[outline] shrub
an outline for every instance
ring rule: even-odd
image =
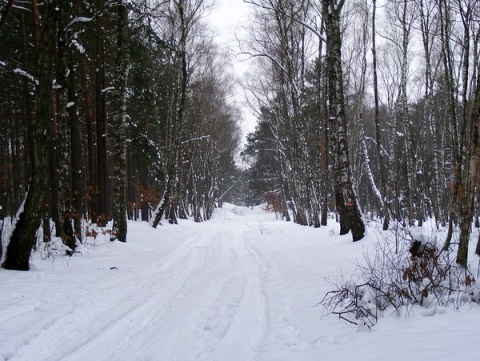
[[[452,250],[444,251],[437,247],[435,239],[412,239],[411,233],[407,229],[395,230],[396,237],[388,237],[376,243],[373,252],[363,254],[365,261],[364,265],[357,264],[356,270],[349,280],[342,278],[334,285],[335,289],[327,293],[320,303],[325,309],[327,313],[336,314],[342,319],[359,326],[373,326],[386,311],[391,310],[395,313],[400,314],[405,310],[409,311],[416,305],[427,308],[432,308],[438,306],[451,306],[458,308],[467,302],[478,302],[480,293],[474,277],[468,269],[456,265]]]

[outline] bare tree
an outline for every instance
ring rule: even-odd
[[[308,140],[310,128],[311,116],[305,112],[305,71],[308,57],[314,50],[310,32],[306,25],[311,9],[308,1],[295,2],[288,0],[278,0],[276,1],[248,1],[254,8],[256,21],[255,28],[251,30],[249,41],[243,45],[243,52],[258,60],[267,74],[269,85],[273,88],[257,87],[265,93],[257,96],[269,99],[264,102],[266,112],[260,115],[268,115],[267,121],[271,124],[272,132],[277,140],[276,148],[282,186],[279,191],[285,203],[290,205],[295,223],[320,227],[320,203],[316,169],[316,165],[309,162]]]
[[[446,0],[439,3],[440,29],[445,85],[447,97],[449,123],[452,131],[453,175],[453,188],[449,219],[449,229],[443,249],[449,249],[455,221],[459,223],[460,229],[459,243],[457,255],[457,263],[463,267],[467,266],[468,243],[470,238],[473,215],[473,203],[475,188],[474,180],[476,173],[478,134],[478,127],[476,115],[473,109],[478,106],[476,94],[472,103],[472,88],[471,43],[474,38],[470,35],[476,33],[475,27],[478,22],[478,15],[475,11],[478,1],[457,1],[452,3]],[[455,46],[460,50],[461,57],[455,58],[456,53]],[[455,68],[455,63],[459,63],[459,69]],[[457,22],[462,27],[454,27]],[[460,84],[458,92],[455,84]],[[459,102],[462,106],[458,107]]]
[[[376,0],[373,0],[372,17],[372,65],[373,81],[374,103],[374,113],[375,135],[376,151],[378,158],[378,167],[380,190],[382,198],[381,202],[384,220],[383,223],[383,230],[388,231],[390,219],[390,212],[387,193],[387,186],[386,163],[385,159],[387,155],[382,145],[381,129],[379,115],[379,110],[380,106],[379,97],[378,81],[377,62],[376,35]]]
[[[431,185],[426,187],[426,191],[428,192],[432,205],[435,221],[445,224],[445,216],[441,209],[441,199],[440,195],[442,190],[446,188],[443,182],[443,177],[441,177],[441,168],[437,138],[437,127],[433,101],[434,89],[434,85],[436,76],[435,71],[436,67],[434,63],[434,47],[438,24],[436,17],[438,11],[434,3],[422,0],[417,3],[417,8],[419,11],[419,17],[425,63],[425,69],[424,80],[425,84],[424,91],[424,122],[428,128],[428,132],[431,139],[432,170]],[[425,178],[429,172],[423,172]],[[425,179],[426,184],[428,179]]]
[[[368,117],[365,116],[365,112],[369,110],[366,104],[368,77],[368,61],[367,56],[370,45],[369,33],[370,23],[370,17],[369,6],[366,1],[351,3],[350,18],[349,23],[345,30],[345,33],[355,34],[349,37],[344,37],[344,42],[343,46],[348,56],[344,61],[344,72],[347,78],[346,82],[347,94],[349,94],[349,99],[348,110],[351,121],[350,141],[351,161],[353,165],[354,190],[358,192],[360,187],[370,187],[373,194],[374,201],[364,205],[367,207],[371,204],[376,204],[382,214],[383,198],[377,185],[376,174],[380,172],[369,153],[368,140],[365,129],[368,129]],[[365,174],[367,181],[362,183],[362,175]]]
[[[353,240],[357,241],[363,238],[365,233],[365,228],[357,202],[356,195],[352,186],[350,165],[348,144],[347,121],[345,109],[345,105],[341,48],[341,40],[340,17],[345,1],[323,0],[322,14],[325,21],[325,30],[327,41],[326,52],[327,50],[327,61],[329,104],[329,116],[331,135],[331,148],[334,155],[335,177],[336,181],[335,192],[335,198],[337,210],[340,215],[340,233],[345,234],[351,231]]]
[[[167,4],[167,19],[171,28],[167,29],[170,33],[170,42],[175,44],[175,49],[177,61],[177,68],[174,82],[176,86],[173,94],[169,119],[169,124],[167,130],[167,139],[164,147],[165,169],[165,188],[161,199],[151,219],[151,225],[156,228],[165,214],[168,218],[170,223],[177,223],[179,200],[179,195],[178,191],[181,162],[181,137],[185,122],[185,107],[190,73],[189,64],[189,43],[195,27],[204,12],[206,4],[204,0],[174,0],[171,5]]]

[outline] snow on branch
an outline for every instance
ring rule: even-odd
[[[110,87],[105,88],[101,90],[102,93],[111,92],[109,91],[114,91],[115,89],[115,87],[114,86],[110,86]]]
[[[191,142],[196,141],[207,138],[207,139],[210,138],[210,135],[204,135],[206,136],[202,136],[194,138],[189,139],[181,142],[181,144],[185,144]]]
[[[35,77],[26,71],[19,68],[17,68],[13,70],[14,73],[25,77],[35,84],[38,85],[39,83],[37,79],[35,79]]]
[[[77,24],[82,24],[89,23],[102,16],[108,11],[119,3],[115,0],[109,0],[111,1],[107,1],[104,5],[104,9],[94,13],[93,16],[89,17],[78,16],[73,19],[64,27],[64,31],[65,31]]]
[[[81,23],[88,23],[94,20],[95,18],[95,16],[91,16],[93,17],[77,17],[73,19],[65,26],[65,30],[66,30],[72,27],[76,24]]]

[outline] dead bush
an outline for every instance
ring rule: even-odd
[[[459,266],[455,262],[453,251],[442,251],[440,247],[436,247],[436,240],[431,238],[428,242],[411,239],[409,231],[401,231],[402,237],[393,239],[388,237],[376,243],[375,248],[371,251],[364,254],[364,265],[357,264],[356,270],[347,281],[343,276],[339,282],[334,283],[334,289],[326,294],[320,303],[327,313],[337,315],[342,319],[357,325],[371,327],[389,310],[398,314],[407,314],[416,306],[428,308],[439,306],[452,306],[457,309],[467,302],[478,302],[480,293],[474,277],[470,271]]]

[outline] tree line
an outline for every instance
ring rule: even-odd
[[[39,227],[46,243],[53,237],[62,237],[71,256],[85,232],[85,222],[103,225],[112,220],[112,240],[127,241],[127,219],[150,221],[155,228],[163,219],[175,224],[181,217],[203,222],[211,217],[214,207],[228,197],[228,190],[240,175],[233,158],[240,141],[239,121],[240,113],[230,100],[232,84],[227,57],[217,45],[203,19],[210,5],[204,0],[139,1],[111,0],[95,0],[72,2],[54,0],[0,1],[0,123],[3,130],[0,135],[0,222],[18,216],[7,246],[3,268],[27,270]]]
[[[427,218],[433,218],[438,226],[449,227],[444,250],[452,245],[452,236],[458,229],[457,263],[465,268],[473,219],[478,224],[478,130],[480,122],[480,21],[480,3],[475,0],[395,0],[377,4],[376,0],[337,1],[333,0],[247,0],[255,15],[247,38],[242,44],[242,52],[255,60],[260,71],[245,83],[253,103],[258,104],[258,127],[248,137],[244,156],[252,162],[250,192],[253,198],[265,193],[274,200],[278,211],[288,220],[292,214],[295,223],[317,227],[326,224],[330,211],[339,215],[341,235],[351,231],[354,241],[363,238],[367,216],[383,219],[383,230],[388,230],[392,222],[407,226],[421,226]],[[480,255],[480,242],[475,252]]]
[[[126,242],[126,218],[148,220],[155,227],[164,219],[175,224],[179,218],[209,220],[214,208],[247,178],[250,200],[267,199],[285,219],[316,228],[326,224],[333,211],[339,219],[341,235],[351,232],[354,242],[364,237],[366,216],[380,218],[386,231],[394,224],[421,226],[426,219],[433,218],[438,226],[449,227],[444,249],[457,248],[457,263],[466,268],[472,221],[478,221],[477,163],[480,116],[479,51],[480,29],[478,0],[396,0],[378,4],[376,0],[246,0],[253,12],[247,38],[240,40],[241,53],[250,56],[257,70],[244,84],[257,111],[258,127],[248,137],[244,155],[252,166],[243,173],[235,166],[234,155],[239,142],[238,111],[228,100],[232,80],[228,76],[228,62],[210,35],[203,19],[210,5],[204,0],[135,1],[96,0],[68,3],[53,0],[20,2],[6,0],[0,1],[0,123],[5,130],[0,136],[0,185],[1,219],[19,214],[8,246],[3,267],[28,270],[28,259],[40,224],[46,241],[54,235],[63,239],[73,253],[84,220],[102,225],[113,220],[112,238]],[[458,230],[458,242],[451,239]]]

